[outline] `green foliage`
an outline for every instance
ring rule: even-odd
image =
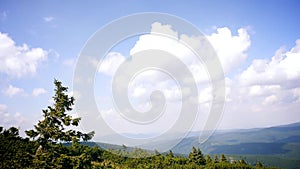
[[[161,155],[157,149],[154,149],[153,155],[157,156]]]
[[[0,126],[0,168],[25,168],[31,165],[32,165],[33,156],[31,155],[35,150],[37,146],[38,145],[34,143],[36,142],[31,142],[27,139],[21,138],[19,135],[19,131],[16,127],[12,127],[7,130]]]
[[[198,165],[204,165],[206,164],[206,160],[205,160],[204,156],[199,148],[197,149],[194,147],[192,147],[192,152],[190,152],[189,157],[190,161]]]
[[[81,118],[74,118],[70,115],[66,113],[71,111],[74,104],[75,99],[67,94],[69,88],[62,86],[61,82],[57,80],[54,80],[55,90],[54,88],[55,94],[53,97],[54,103],[52,106],[48,106],[47,109],[42,110],[44,118],[35,125],[33,130],[26,131],[26,134],[31,138],[35,140],[39,145],[34,155],[33,164],[34,168],[91,168],[91,153],[88,152],[79,145],[78,142],[81,138],[84,141],[90,140],[93,136],[94,132],[87,133],[83,133],[79,131],[69,128],[72,126],[78,126]],[[72,141],[72,146],[67,148],[62,147],[61,142],[69,142]],[[58,141],[60,144],[57,144]]]
[[[39,146],[38,142],[22,138],[18,135],[18,131],[14,128],[6,130],[0,127],[1,135],[0,133],[1,143],[1,159],[0,168],[56,168],[60,169],[65,168],[108,168],[129,169],[133,168],[142,169],[208,169],[255,169],[266,168],[258,161],[255,167],[247,164],[245,160],[240,160],[236,162],[229,163],[225,155],[220,155],[220,159],[216,154],[213,161],[209,155],[205,155],[205,165],[202,160],[201,160],[204,156],[199,148],[194,147],[190,153],[189,157],[175,156],[173,152],[171,151],[164,155],[160,154],[157,150],[152,152],[147,151],[140,148],[129,148],[124,145],[117,149],[112,149],[109,151],[105,151],[96,145],[92,146],[85,146],[77,141],[74,137],[72,144],[53,144],[46,152],[42,151],[32,155]]]
[[[212,161],[211,157],[208,155],[205,156],[206,164],[208,164],[212,162]]]
[[[256,168],[263,168],[263,166],[261,162],[259,160],[256,164]]]
[[[214,155],[214,158],[213,163],[218,163],[219,162],[218,157],[217,155]]]
[[[242,165],[247,164],[244,159],[242,159],[237,162]]]
[[[220,161],[221,162],[227,162],[227,160],[224,154],[221,154]]]
[[[230,158],[235,159],[237,163],[239,159],[244,159],[248,164],[255,165],[259,160],[263,165],[264,166],[275,166],[279,168],[291,168],[289,169],[295,168],[299,168],[300,164],[300,161],[299,156],[295,156],[295,158],[298,157],[297,159],[290,159],[290,157],[289,156],[281,155],[283,156],[277,155],[260,155],[256,154],[258,155],[230,155]],[[295,149],[295,151],[299,151],[299,149]]]
[[[57,80],[54,80],[55,90],[55,94],[53,97],[54,105],[48,107],[42,111],[44,119],[38,122],[38,124],[33,126],[35,129],[27,131],[26,130],[26,134],[31,138],[37,138],[37,142],[41,145],[44,150],[48,149],[49,144],[54,143],[58,141],[72,141],[73,138],[79,139],[81,138],[85,141],[90,140],[93,136],[95,132],[92,132],[85,134],[75,130],[67,129],[70,126],[78,126],[79,122],[80,122],[80,118],[72,118],[72,116],[67,114],[68,111],[71,111],[75,101],[74,97],[69,97],[67,94],[68,88],[63,86],[61,82]]]
[[[166,155],[166,157],[172,158],[175,157],[173,151],[171,149]]]

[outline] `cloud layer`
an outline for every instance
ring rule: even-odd
[[[11,85],[10,84],[6,90],[3,90],[3,93],[8,96],[11,97],[16,96],[14,95],[24,94],[24,90],[21,88],[16,87]]]
[[[247,29],[243,28],[241,28],[237,30],[238,34],[236,35],[232,35],[232,33],[230,29],[226,27],[222,27],[224,28],[217,28],[216,30],[217,32],[207,36],[208,39],[215,49],[223,67],[224,72],[227,73],[235,68],[244,61],[247,57],[247,51],[251,44],[250,37],[247,31]]]
[[[37,70],[38,65],[43,61],[47,59],[49,53],[41,48],[30,48],[26,43],[21,46],[16,45],[13,39],[12,39],[6,34],[0,32],[0,73],[3,73],[13,77],[21,77],[25,75],[31,74],[35,74]]]
[[[232,33],[233,31],[226,27],[222,28],[217,28],[215,32],[206,36],[216,51],[223,67],[225,75],[237,69],[243,69],[243,71],[234,77],[226,77],[226,99],[227,103],[222,122],[220,128],[248,128],[260,126],[267,126],[291,122],[300,120],[295,107],[300,101],[300,67],[296,64],[300,62],[300,40],[296,40],[296,45],[289,50],[286,51],[280,48],[276,51],[273,57],[266,56],[261,59],[254,59],[247,68],[238,67],[249,57],[247,52],[251,45],[251,40],[246,28],[238,28],[236,36]],[[178,57],[187,65],[194,76],[198,86],[199,92],[199,98],[195,100],[200,103],[200,107],[203,117],[208,113],[212,98],[211,87],[209,83],[209,79],[201,62],[197,62],[190,51],[177,41],[164,36],[159,36],[155,34],[148,34],[140,36],[134,47],[130,51],[130,55],[150,49],[158,49],[166,51]],[[157,90],[162,91],[167,99],[173,103],[179,103],[181,95],[184,89],[180,89],[174,84],[167,82],[170,80],[159,72],[151,71],[146,71],[134,78],[129,86],[128,92],[130,98],[136,109],[141,111],[149,109],[149,97],[152,91]],[[112,77],[120,64],[127,58],[120,53],[113,52],[109,54],[102,64],[103,68],[99,67],[101,72]],[[172,26],[156,23],[152,25],[152,31],[158,30],[162,31],[167,35],[173,35],[190,40],[197,40],[197,37],[189,37],[185,35],[180,35],[170,27]],[[110,108],[106,110],[101,110],[107,118],[109,114],[117,118],[117,113]],[[162,61],[163,64],[172,66],[172,60]],[[202,125],[196,124],[200,130]],[[203,118],[197,120],[203,123]],[[266,118],[267,115],[274,118]],[[181,70],[176,70],[180,74]]]
[[[298,64],[300,60],[300,39],[296,41],[296,45],[289,51],[284,51],[283,48],[278,49],[275,54],[270,60],[266,59],[255,59],[252,63],[247,69],[243,71],[239,78],[240,83],[244,85],[280,85],[286,87],[294,87],[299,85],[300,81],[300,67]]]

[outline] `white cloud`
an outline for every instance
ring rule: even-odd
[[[135,87],[132,93],[133,97],[139,97],[145,94],[146,94],[147,91],[145,87],[141,85],[137,85],[139,86]]]
[[[35,88],[34,90],[33,88],[32,94],[33,96],[37,96],[47,93],[47,91],[43,88]]]
[[[277,93],[281,88],[281,86],[279,85],[252,85],[254,86],[250,86],[249,92],[249,96],[260,96],[269,94],[273,93]]]
[[[223,67],[225,73],[227,73],[238,66],[240,64],[247,58],[247,53],[246,53],[251,44],[250,37],[248,33],[247,34],[247,29],[243,28],[238,29],[238,35],[234,36],[229,28],[225,27],[221,28],[216,28],[217,33],[214,33],[210,35],[207,35],[207,37],[210,42],[215,49]]]
[[[275,95],[271,95],[267,97],[266,97],[263,102],[262,104],[265,105],[269,105],[273,104],[278,101],[278,97]]]
[[[231,89],[230,98],[233,102],[228,103],[226,107],[222,128],[235,128],[235,126],[250,128],[266,126],[278,125],[286,123],[290,123],[300,121],[298,109],[300,100],[300,67],[296,64],[300,62],[300,40],[297,40],[295,46],[286,52],[284,48],[280,48],[276,51],[274,56],[269,59],[257,59],[252,61],[251,65],[244,70],[236,79],[232,79],[233,83],[229,86]],[[235,121],[236,118],[240,120]]]
[[[212,98],[212,88],[210,87],[206,87],[208,88],[204,88],[200,93],[199,97],[199,101],[200,103],[204,103],[211,102]]]
[[[98,70],[100,72],[110,76],[114,75],[114,74],[118,68],[121,63],[125,60],[125,57],[119,53],[115,52],[110,52],[102,61]]]
[[[192,82],[195,80],[197,84],[210,82],[207,72],[202,64],[189,48],[188,48],[179,41],[180,37],[187,41],[192,42],[195,44],[199,43],[197,37],[191,37],[184,35],[178,36],[178,33],[172,29],[171,25],[165,25],[158,23],[154,23],[152,26],[151,32],[152,33],[140,36],[134,47],[130,50],[130,55],[133,56],[137,53],[150,49],[156,49],[168,52],[180,59],[189,69],[195,79],[188,79],[183,74],[182,77],[185,82]],[[228,28],[225,27],[217,29],[217,33],[207,36],[218,53],[222,66],[228,71],[235,67],[244,60],[247,56],[246,52],[251,43],[247,30],[242,28],[238,30],[238,35],[233,36]],[[118,53],[109,53],[100,66],[99,71],[108,75],[112,76],[119,66],[125,59],[125,57]],[[178,75],[182,74],[182,71],[170,60],[157,60],[161,63],[162,67],[167,67]],[[161,78],[162,74],[157,73],[152,73],[150,79],[153,81],[159,81],[160,83],[166,80]],[[146,89],[138,88],[133,93],[134,96],[145,94]],[[142,74],[145,78],[149,78],[146,74]],[[162,31],[165,35],[161,35]],[[174,40],[174,37],[179,38]],[[159,32],[160,36],[156,33]],[[171,96],[169,92],[168,96]]]
[[[143,132],[151,130],[153,132],[161,132],[163,127],[167,129],[174,123],[179,116],[182,106],[185,106],[185,111],[187,108],[186,119],[189,119],[193,114],[195,103],[198,103],[198,99],[195,94],[191,89],[184,87],[194,81],[186,78],[188,77],[178,65],[180,64],[184,64],[185,68],[189,68],[197,83],[208,81],[207,73],[203,67],[201,62],[198,58],[181,40],[190,41],[198,45],[199,38],[181,35],[178,38],[178,33],[172,29],[171,25],[163,25],[159,23],[153,23],[150,34],[142,35],[130,51],[131,58],[125,63],[137,63],[138,57],[142,57],[139,53],[146,50],[156,49],[165,51],[177,58],[174,62],[173,58],[157,56],[142,59],[143,63],[153,62],[157,62],[157,67],[147,67],[137,72],[132,77],[128,78],[131,80],[129,84],[124,84],[124,80],[118,80],[126,77],[127,76],[126,72],[121,76],[115,79],[117,84],[116,90],[121,88],[123,92],[128,92],[128,99],[134,109],[142,113],[146,112],[151,108],[152,104],[156,104],[157,98],[151,97],[154,91],[160,91],[165,97],[166,101],[163,114],[158,121],[159,128],[148,126],[150,129],[146,129],[147,126],[139,126],[132,124],[127,124],[130,122],[122,122],[122,118],[118,118],[114,117],[114,110],[107,108],[110,111],[102,112],[105,119],[124,132],[133,132]],[[122,54],[117,53],[112,56],[105,58],[100,66],[99,71],[108,75],[112,76],[125,58],[125,56],[115,57]],[[202,113],[208,110],[208,108],[201,108],[204,106],[200,106]],[[182,99],[184,99],[188,106],[182,104]],[[91,65],[97,65],[93,60],[91,60]],[[176,126],[179,132],[182,129],[178,126]],[[164,35],[158,35],[157,32],[162,33],[163,31]],[[124,89],[122,85],[126,85]],[[186,85],[181,87],[178,85]],[[167,36],[173,36],[171,38]]]
[[[147,109],[149,104],[149,98],[154,90],[158,90],[162,92],[166,98],[169,105],[174,104],[180,105],[182,97],[192,105],[193,104],[201,102],[201,113],[208,113],[210,103],[212,100],[211,87],[209,83],[209,78],[206,71],[198,57],[187,47],[182,43],[183,41],[192,43],[196,47],[201,46],[199,37],[190,37],[187,35],[179,35],[178,32],[174,31],[170,25],[165,25],[158,23],[153,23],[150,34],[142,35],[130,51],[133,61],[139,52],[154,49],[166,51],[184,63],[193,75],[194,79],[187,79],[182,70],[173,60],[157,60],[160,66],[169,70],[168,73],[172,72],[171,77],[161,71],[150,70],[141,72],[132,79],[132,83],[128,90],[129,99],[134,107],[138,110],[140,110],[141,105],[147,105],[143,107]],[[242,28],[238,30],[238,35],[234,36],[229,29],[227,27],[218,29],[216,33],[207,36],[219,55],[222,65],[226,70],[228,72],[246,59],[247,55],[246,53],[251,44],[249,35],[246,30]],[[195,80],[196,84],[198,87],[199,97],[195,98],[191,97],[196,93],[191,93],[190,89],[181,88],[173,78],[175,76],[180,79],[174,79],[184,83],[190,83]],[[108,66],[104,66],[101,71],[107,73],[105,74],[114,75],[110,71],[114,72],[120,64],[117,61],[112,59],[108,60],[105,59],[102,64]],[[228,87],[226,89],[226,95],[231,96],[226,100],[231,101],[236,99],[231,93],[232,88]],[[121,80],[119,85],[129,85],[127,84],[123,84]],[[165,35],[156,34],[163,32]],[[168,81],[172,81],[174,83],[168,83]]]
[[[24,126],[25,124],[23,123],[27,121],[27,119],[21,114],[23,113],[17,112],[15,114],[11,114],[6,112],[4,112],[0,110],[0,124],[1,124],[6,128],[13,126],[15,126],[19,127],[20,125]]]
[[[295,46],[287,52],[281,47],[271,59],[256,59],[240,74],[233,78],[226,77],[226,105],[223,123],[220,128],[246,128],[268,126],[297,121],[300,121],[297,109],[297,105],[300,101],[300,67],[297,65],[300,61],[300,40],[297,40]],[[196,100],[200,105],[199,111],[203,114],[208,115],[211,103],[213,97],[207,73],[201,62],[197,62],[192,52],[182,44],[180,44],[181,40],[192,42],[197,45],[198,37],[190,37],[186,35],[181,35],[174,31],[170,25],[163,25],[159,23],[153,23],[151,34],[141,35],[135,45],[130,52],[133,61],[139,52],[151,49],[156,49],[168,52],[182,61],[193,75],[198,87],[199,97],[193,99],[189,98],[189,103],[193,105]],[[149,70],[141,72],[137,75],[135,74],[127,91],[129,99],[136,110],[143,112],[151,107],[150,96],[153,91],[158,90],[163,93],[169,105],[181,103],[180,96],[189,95],[190,91],[180,88],[176,82],[162,71]],[[250,36],[247,28],[241,28],[237,31],[237,35],[233,35],[234,30],[225,27],[221,28],[217,28],[215,33],[206,36],[213,46],[217,53],[225,72],[225,75],[232,71],[245,61],[248,56],[247,52],[251,45]],[[163,68],[167,68],[179,78],[175,80],[187,82],[193,82],[193,79],[188,79],[182,74],[182,70],[171,60],[162,60],[155,58]],[[112,76],[120,63],[112,59],[104,63],[110,66],[104,66],[106,74]],[[165,36],[156,34],[156,32],[163,32]],[[201,116],[202,124],[207,120]],[[121,125],[118,121],[115,125]],[[105,115],[112,114],[111,111]],[[173,36],[171,39],[167,36]]]
[[[300,87],[298,87],[293,89],[292,90],[292,95],[296,98],[296,102],[300,102]]]
[[[7,109],[8,109],[8,106],[4,104],[0,104],[0,124],[4,126],[6,128],[13,126],[17,126],[17,127],[21,125],[24,126],[24,121],[25,123],[26,119],[22,114],[23,113],[17,112],[13,114],[10,114]]]
[[[159,23],[153,23],[151,29],[151,33],[140,36],[139,39],[134,46],[130,51],[130,55],[133,57],[137,57],[140,52],[150,50],[158,50],[166,52],[175,57],[171,58],[156,58],[155,62],[156,61],[159,68],[165,70],[169,73],[174,77],[181,78],[175,80],[181,81],[187,83],[208,83],[208,74],[201,61],[193,52],[190,48],[185,45],[187,41],[188,42],[198,48],[199,48],[201,40],[200,37],[191,37],[184,34],[180,34],[171,28],[172,26]],[[150,77],[152,81],[160,82],[161,83],[169,79],[167,78],[161,78],[166,76],[161,72],[157,71],[152,73]],[[183,73],[182,69],[178,66],[183,66],[178,64],[178,60],[181,61],[185,68],[189,68],[190,73],[194,76],[190,77]]]
[[[44,17],[43,20],[46,22],[50,22],[54,20],[54,17],[50,16],[46,16],[48,17]]]
[[[141,100],[147,100],[153,91],[157,90],[162,92],[168,100],[177,100],[182,97],[181,96],[181,92],[187,95],[188,89],[184,90],[184,89],[180,90],[172,78],[165,74],[157,70],[146,70],[148,71],[138,72],[141,74],[138,74],[132,79],[128,89],[130,94],[136,99]]]
[[[3,90],[3,93],[8,96],[11,97],[15,96],[16,95],[24,94],[24,90],[21,88],[15,87],[11,85],[9,85],[9,87],[5,90]]]
[[[170,25],[164,25],[160,23],[153,23],[151,29],[151,33],[149,34],[141,35],[135,45],[130,51],[131,56],[137,53],[145,50],[154,49],[158,49],[163,50],[169,52],[174,55],[179,56],[186,55],[187,52],[189,52],[184,46],[178,42],[178,33],[174,31]]]
[[[292,87],[299,84],[300,80],[300,67],[298,64],[300,61],[300,39],[296,41],[296,45],[290,51],[284,52],[283,48],[278,49],[274,55],[271,60],[265,59],[258,59],[254,60],[250,66],[239,76],[239,80],[241,84],[246,85],[279,85],[287,87]]]
[[[197,57],[193,54],[191,50],[181,43],[181,41],[189,42],[195,46],[193,47],[197,47],[201,46],[199,37],[190,37],[184,34],[178,35],[178,32],[174,31],[170,25],[163,25],[159,23],[152,24],[151,34],[142,35],[131,50],[130,53],[131,56],[139,52],[151,49],[156,49],[165,51],[175,56],[183,62],[190,70],[194,76],[197,83],[202,82],[208,82],[208,77],[207,72]],[[221,28],[217,28],[216,31],[218,32],[206,36],[209,41],[215,49],[224,71],[225,74],[229,72],[241,64],[247,57],[247,51],[251,45],[250,36],[248,33],[246,28],[240,28],[237,35],[233,35],[230,29],[226,27]],[[172,64],[172,60],[165,60],[167,61],[160,60],[161,64],[170,67]],[[177,73],[180,74],[180,69],[177,68]],[[161,35],[162,31],[165,35]],[[174,39],[174,37],[178,37],[178,39]],[[160,34],[157,34],[158,31]]]
[[[19,77],[23,76],[27,74],[35,74],[39,63],[44,60],[47,59],[48,52],[44,50],[41,48],[29,48],[26,43],[21,46],[16,46],[15,42],[6,34],[4,34],[0,32],[0,73],[4,73],[11,76],[15,77]]]

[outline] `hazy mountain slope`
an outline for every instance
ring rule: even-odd
[[[204,153],[211,154],[225,153],[229,154],[233,153],[248,154],[279,154],[288,152],[284,146],[289,143],[300,142],[300,123],[296,123],[289,125],[272,127],[268,128],[252,129],[231,131],[227,132],[225,131],[221,131],[216,132],[203,144],[199,145],[197,136],[189,137],[183,139],[178,145],[173,148],[174,152],[178,153],[187,154],[190,152],[192,146],[200,146]],[[142,147],[149,148],[156,146],[163,147],[176,140],[167,140],[156,143],[150,143]]]

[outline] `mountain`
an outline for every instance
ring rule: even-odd
[[[213,154],[224,153],[228,154],[232,153],[249,154],[270,154],[287,153],[286,144],[295,143],[300,143],[300,123],[294,123],[288,125],[278,126],[266,128],[261,128],[238,130],[232,130],[228,131],[224,130],[220,131],[216,131],[204,144],[199,145],[198,138],[195,133],[191,134],[188,138],[181,139],[180,143],[173,148],[174,152],[184,154],[188,154],[190,151],[192,146],[200,147],[204,153],[209,154]],[[180,141],[177,139],[170,139],[157,142],[148,143],[142,146],[144,148],[150,149],[154,147],[158,149],[163,149],[167,145]]]
[[[200,132],[191,132],[186,138],[179,138],[180,133],[174,134],[159,140],[144,144],[138,147],[150,152],[156,149],[161,152],[174,143],[179,143],[171,149],[175,154],[187,156],[190,152],[193,146],[200,148],[204,154],[214,155],[215,154],[225,154],[230,160],[232,159],[236,160],[243,159],[249,163],[255,165],[259,159],[265,166],[275,166],[293,169],[300,168],[300,122],[291,124],[264,128],[245,129],[235,130],[226,130],[216,131],[207,141],[202,144],[199,144],[199,136]],[[122,149],[122,144],[92,143],[85,143],[91,146],[95,144],[105,149]],[[135,148],[128,146],[126,149],[130,151]],[[111,136],[107,139],[112,140],[115,136]]]
[[[293,124],[263,128],[259,128],[239,130],[232,130],[228,131],[224,130],[215,132],[205,143],[199,145],[197,133],[192,133],[189,137],[182,139],[172,150],[174,153],[188,155],[193,146],[200,147],[204,154],[226,154],[236,159],[245,158],[251,163],[255,164],[259,160],[270,166],[277,166],[285,168],[299,168],[300,164],[300,123],[293,123]],[[143,148],[150,149],[155,146],[158,150],[162,149],[173,142],[180,141],[175,139],[173,140],[168,140],[146,144],[142,146]]]
[[[155,149],[162,150],[169,146],[170,144],[180,142],[172,149],[175,153],[184,154],[188,154],[193,146],[200,147],[202,151],[206,154],[217,154],[221,153],[230,154],[280,154],[289,152],[288,148],[291,143],[296,144],[300,143],[300,122],[291,124],[264,128],[243,129],[237,130],[222,130],[217,131],[204,143],[199,145],[198,138],[200,132],[192,132],[185,138],[178,138],[179,134],[174,134],[169,136],[162,140],[155,141],[138,146],[144,149],[154,150]],[[107,143],[96,143],[100,146],[106,149],[110,148],[115,149],[122,147],[122,143],[118,143],[108,144],[112,141],[104,141]],[[115,137],[113,136],[109,136],[108,139],[111,140]],[[299,153],[300,155],[300,148]]]

